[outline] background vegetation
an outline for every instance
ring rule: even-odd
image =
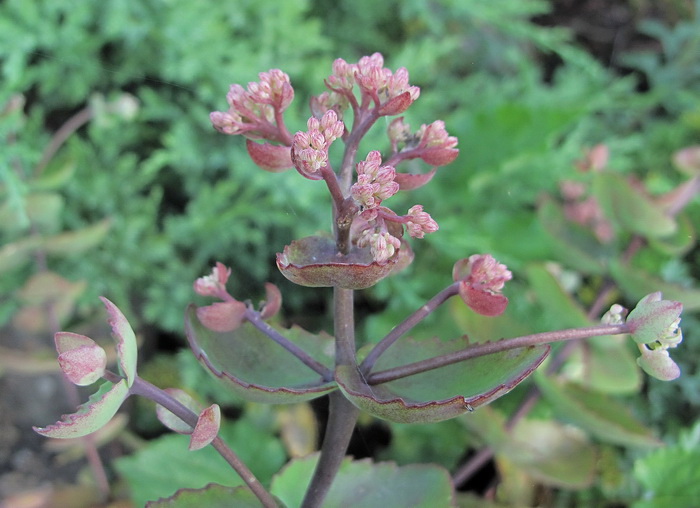
[[[417,337],[451,337],[468,331],[479,340],[497,338],[500,331],[540,331],[570,324],[569,315],[552,305],[563,298],[577,308],[587,308],[610,276],[607,266],[621,255],[625,238],[605,252],[589,253],[606,268],[570,257],[543,214],[543,202],[559,199],[562,180],[584,180],[574,164],[592,147],[603,142],[610,150],[609,170],[642,183],[654,196],[670,190],[687,178],[672,163],[674,152],[700,142],[700,3],[680,0],[599,2],[519,0],[284,1],[189,2],[182,0],[39,1],[7,0],[0,5],[0,134],[4,142],[0,155],[0,335],[3,443],[0,499],[38,487],[46,478],[60,485],[88,485],[70,451],[46,450],[27,427],[54,421],[61,388],[52,370],[51,329],[104,330],[97,295],[109,296],[140,330],[148,362],[140,370],[160,386],[183,385],[205,397],[223,397],[196,364],[183,353],[182,310],[194,297],[190,284],[217,260],[233,267],[233,295],[254,300],[263,296],[263,281],[273,281],[283,290],[285,320],[314,330],[329,329],[327,307],[331,292],[297,287],[280,277],[273,256],[288,242],[328,226],[323,185],[300,179],[294,171],[272,176],[251,164],[242,141],[215,133],[207,113],[223,109],[229,84],[255,81],[258,72],[279,67],[290,75],[297,95],[287,122],[292,130],[303,128],[309,96],[320,93],[334,57],[354,61],[379,50],[391,68],[405,66],[423,93],[407,119],[415,127],[439,118],[459,140],[460,157],[406,203],[423,203],[442,229],[415,246],[416,260],[409,270],[359,294],[361,338],[371,343],[447,283],[454,260],[487,251],[514,270],[508,322],[484,329],[455,307],[446,309],[417,331]],[[651,245],[632,260],[612,299],[631,305],[645,284],[625,285],[630,273],[642,273],[685,293],[684,340],[678,359],[684,374],[676,383],[637,380],[629,390],[606,388],[615,403],[627,405],[648,434],[667,443],[663,449],[646,442],[610,442],[583,426],[590,440],[601,444],[599,460],[586,481],[538,476],[534,492],[526,480],[526,468],[506,449],[461,488],[475,495],[490,491],[504,506],[524,499],[544,505],[655,506],[665,493],[688,489],[700,498],[700,427],[692,425],[700,412],[698,293],[700,258],[693,225],[700,223],[700,202],[696,197],[684,214],[688,241]],[[400,462],[436,462],[453,470],[486,443],[497,447],[477,419],[410,427],[365,420],[352,454]],[[246,404],[228,397],[231,443],[253,458],[261,477],[269,479],[289,456],[312,449],[317,429],[308,419],[312,409],[323,420],[323,405],[275,408]],[[160,460],[192,462],[176,436],[156,437],[161,431],[149,407],[135,405],[127,428],[116,429],[103,454],[117,459],[112,478],[136,504],[153,497],[151,473]],[[509,414],[526,393],[524,388],[492,406],[496,419]],[[540,421],[566,420],[543,402],[533,412]],[[225,481],[229,471],[196,470],[197,481]],[[300,429],[310,443],[294,438],[291,429]],[[156,495],[173,493],[168,483]],[[61,143],[66,124],[71,134]]]

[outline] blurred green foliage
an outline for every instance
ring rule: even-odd
[[[194,297],[190,285],[217,260],[233,268],[232,293],[239,298],[259,299],[268,280],[281,286],[287,317],[313,327],[327,326],[326,304],[330,291],[294,287],[278,274],[273,257],[288,242],[329,226],[328,198],[322,185],[299,178],[294,171],[272,176],[251,163],[241,140],[220,135],[210,127],[208,112],[225,109],[228,84],[255,81],[258,72],[278,67],[290,74],[297,96],[286,117],[291,131],[303,128],[309,96],[323,91],[322,82],[336,56],[350,61],[379,50],[390,68],[406,66],[423,94],[406,115],[414,128],[439,118],[460,141],[461,156],[425,187],[404,198],[405,204],[422,203],[440,225],[441,231],[415,244],[416,260],[408,270],[359,295],[359,309],[367,315],[359,327],[361,340],[373,342],[450,281],[452,263],[475,252],[489,252],[513,270],[510,323],[483,328],[483,341],[503,330],[527,332],[573,325],[563,322],[592,302],[597,291],[615,272],[608,265],[621,251],[604,252],[605,268],[592,270],[560,254],[543,218],[542,199],[559,195],[559,181],[577,178],[574,165],[593,144],[606,143],[611,153],[609,168],[614,173],[635,178],[656,194],[671,190],[684,179],[671,164],[672,153],[700,139],[700,9],[696,1],[695,17],[671,26],[647,20],[639,28],[659,43],[656,51],[623,53],[620,62],[638,73],[621,78],[575,44],[569,31],[536,25],[531,19],[550,11],[549,2],[534,0],[416,0],[323,2],[318,0],[201,2],[179,0],[127,1],[7,0],[0,5],[0,132],[5,142],[0,157],[3,245],[13,248],[0,250],[0,321],[7,324],[23,304],[20,295],[34,269],[22,262],[39,249],[47,254],[51,269],[68,280],[87,282],[72,298],[78,302],[75,314],[65,311],[63,322],[91,316],[102,293],[156,334],[181,333],[184,307]],[[683,377],[673,384],[632,382],[624,400],[634,415],[668,440],[700,413],[697,318],[684,313]],[[654,483],[654,470],[672,471],[676,455],[686,461],[686,449],[665,453],[662,463],[644,459],[642,451],[612,452],[608,470],[624,471],[628,480],[611,482],[605,474],[575,499],[628,501],[643,491],[667,492]],[[453,422],[440,425],[441,438],[431,440],[425,426],[395,426],[395,441],[382,457],[406,461],[436,461],[452,468],[460,456],[447,443],[489,442],[472,427]],[[687,250],[651,246],[634,257],[632,269],[689,289],[698,287],[700,252],[693,242]],[[440,309],[415,335],[450,337],[464,332],[465,316],[452,309]],[[42,156],[62,124],[88,108],[90,121],[71,136],[43,169]],[[80,240],[70,236],[52,253],[48,237],[88,230]],[[380,127],[368,137],[367,148],[389,148]],[[700,224],[700,207],[696,198],[685,211],[687,224]],[[113,110],[124,98],[138,105],[132,115]],[[542,267],[555,261],[562,275],[554,282]],[[519,442],[494,439],[502,449],[517,453]],[[547,420],[556,411],[542,403],[534,415]],[[634,290],[625,289],[614,294],[628,304]],[[506,401],[496,407],[506,414],[515,403]],[[551,73],[543,72],[546,61],[559,62]],[[643,76],[649,89],[640,92],[638,77]],[[549,309],[548,299],[570,310]],[[629,477],[634,457],[636,484]],[[534,424],[530,432],[547,432]],[[127,460],[119,471],[130,471]]]

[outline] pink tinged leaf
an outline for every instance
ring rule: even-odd
[[[501,294],[494,294],[487,291],[476,289],[463,280],[459,286],[459,293],[464,302],[473,310],[479,314],[492,317],[500,315],[506,310],[508,303],[508,298]]]
[[[243,322],[245,318],[246,305],[243,302],[235,301],[217,302],[205,307],[201,307],[197,309],[197,316],[204,326],[214,331],[221,332],[227,332],[232,331],[239,327]]]
[[[700,175],[700,146],[696,145],[685,148],[675,153],[673,157],[673,161],[677,168],[683,172],[690,175]]]
[[[126,378],[116,384],[104,383],[97,392],[84,404],[79,407],[77,412],[69,415],[64,415],[61,420],[54,424],[44,428],[33,427],[34,431],[44,436],[54,438],[75,438],[84,436],[94,432],[108,423],[116,413],[129,394],[129,389]]]
[[[220,428],[221,414],[220,408],[217,404],[213,404],[200,413],[197,423],[191,436],[189,447],[189,451],[199,450],[212,442],[216,437]]]
[[[281,307],[282,296],[278,287],[271,283],[265,283],[266,293],[266,299],[261,310],[261,314],[262,319],[268,319],[277,314]]]
[[[430,147],[422,150],[420,150],[420,158],[428,164],[435,166],[443,166],[449,164],[455,160],[459,154],[459,149],[451,148]]]
[[[663,300],[660,291],[648,295],[641,300],[637,306],[629,315],[626,321],[633,339],[640,344],[647,344],[659,341],[663,342],[668,340],[670,335],[677,329],[678,320],[683,308],[682,303],[668,300]]]
[[[191,434],[193,430],[192,426],[186,423],[174,414],[164,407],[160,405],[156,405],[156,414],[159,421],[170,430],[182,434]],[[181,389],[168,388],[163,390],[176,400],[189,409],[194,413],[198,414],[202,409],[192,397]]]
[[[57,332],[54,337],[56,348],[59,354],[58,361],[61,368],[70,381],[79,386],[84,386],[92,384],[104,374],[106,366],[106,351],[89,338],[83,335],[66,332]]]
[[[414,99],[409,91],[406,91],[389,100],[379,108],[378,113],[381,116],[393,116],[402,113],[407,110],[410,105],[414,102]]]
[[[669,381],[677,379],[681,374],[680,369],[676,363],[671,359],[667,350],[663,349],[650,350],[643,345],[641,348],[642,355],[637,360],[637,364],[649,375],[663,381]]]
[[[437,170],[437,167],[435,167],[427,173],[421,174],[417,174],[397,173],[394,179],[399,185],[400,190],[412,190],[421,187],[431,181]]]
[[[246,146],[249,154],[254,163],[264,170],[272,172],[280,172],[294,167],[291,157],[289,146],[273,145],[269,143],[257,143],[248,139],[246,139]]]
[[[138,351],[136,339],[134,332],[129,323],[121,311],[110,301],[106,298],[100,297],[108,312],[109,316],[109,323],[112,328],[112,332],[114,337],[117,342],[117,351],[119,359],[119,364],[122,374],[126,377],[128,387],[131,387],[135,379],[136,375],[137,357]]]

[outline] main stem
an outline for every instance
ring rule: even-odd
[[[316,508],[321,506],[339,469],[346,452],[360,411],[337,389],[330,394],[329,417],[318,463],[302,504],[302,508]],[[334,305],[336,356],[336,366],[343,365],[356,365],[355,349],[353,291],[335,287],[334,292]]]

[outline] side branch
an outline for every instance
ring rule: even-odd
[[[306,352],[272,327],[260,317],[260,313],[248,307],[245,312],[246,319],[254,326],[300,360],[303,363],[311,369],[320,374],[325,382],[332,380],[334,376],[333,371],[313,358]]]
[[[450,298],[458,293],[458,283],[453,283],[438,293],[425,304],[393,329],[373,348],[360,365],[360,369],[365,375],[370,371],[381,354],[383,354],[395,341],[413,328],[438,307]]]
[[[373,385],[384,383],[424,372],[470,359],[519,348],[555,342],[582,339],[596,336],[615,335],[629,332],[628,325],[623,324],[603,325],[574,329],[540,333],[469,346],[464,350],[416,362],[399,367],[388,369],[370,374],[367,378],[368,384]]]

